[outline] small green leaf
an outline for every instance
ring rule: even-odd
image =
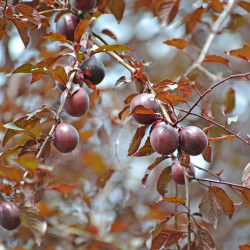
[[[117,51],[122,52],[127,50],[134,51],[131,48],[125,45],[117,44],[113,45],[107,45],[101,46],[97,49],[92,51],[91,54],[91,55],[101,52],[113,51]]]

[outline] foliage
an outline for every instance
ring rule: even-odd
[[[138,0],[134,1],[116,0],[98,1],[94,9],[88,12],[77,11],[70,6],[69,1],[50,0],[42,1],[6,1],[0,0],[0,39],[4,54],[4,63],[0,63],[0,73],[6,77],[1,79],[0,114],[0,137],[2,145],[0,155],[0,181],[1,202],[12,202],[18,207],[22,223],[13,233],[2,230],[1,243],[8,249],[36,249],[40,248],[90,249],[229,249],[227,244],[233,244],[231,249],[249,249],[249,234],[243,227],[249,227],[250,188],[249,153],[249,110],[243,107],[248,105],[250,70],[249,20],[250,4],[246,1],[220,1]],[[173,154],[163,156],[156,153],[150,143],[151,125],[138,125],[132,117],[136,115],[153,115],[179,131],[188,126],[201,127],[208,138],[208,147],[197,157],[191,157],[179,146]],[[52,143],[56,126],[62,122],[72,124],[78,132],[80,143],[72,153],[62,154],[56,150]],[[86,75],[80,80],[89,98],[89,110],[77,119],[67,115],[63,108],[68,95],[73,95],[81,86],[74,83],[74,76],[79,73]],[[74,41],[69,41],[66,36],[55,31],[53,26],[64,13],[71,13],[81,19],[74,30]],[[104,62],[107,72],[105,80],[97,86],[85,79],[92,75],[85,62],[94,55]],[[129,110],[132,99],[142,93],[152,93],[160,109],[158,113],[140,104]],[[181,164],[186,186],[176,185],[171,178],[172,166],[177,157]],[[13,48],[10,44],[15,34],[20,38],[25,48],[20,58],[13,58]],[[151,25],[155,17],[158,31],[150,37],[142,36],[153,32],[150,25],[142,32],[140,28],[148,14]],[[105,19],[112,15],[119,28],[114,30]],[[199,173],[192,177],[187,173],[191,162]],[[55,87],[57,81],[66,88],[63,94]],[[116,71],[118,63],[122,66],[117,73],[117,80],[110,72]],[[127,35],[126,40],[119,39],[119,29]],[[78,67],[82,62],[87,70],[83,71]],[[242,241],[233,239],[240,233]]]

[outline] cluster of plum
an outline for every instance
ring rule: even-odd
[[[103,63],[98,59],[94,56],[92,56],[85,61],[83,61],[79,66],[79,70],[75,75],[73,79],[72,85],[78,84],[79,88],[75,92],[71,94],[70,90],[67,96],[64,104],[64,108],[65,112],[71,116],[78,117],[86,114],[89,108],[89,97],[86,91],[82,87],[84,78],[91,82],[92,84],[96,85],[100,83],[103,79],[105,75],[105,69]],[[54,133],[53,144],[59,152],[66,153],[70,152],[74,150],[78,144],[79,140],[79,136],[77,131],[72,125],[64,123],[60,123],[55,127]],[[63,92],[61,98],[62,99],[66,90],[66,86],[58,82],[56,84],[58,89]],[[73,69],[74,68],[69,67],[65,67],[70,75]],[[71,90],[75,88],[71,86]]]
[[[168,155],[174,153],[179,147],[186,153],[190,155],[195,156],[201,154],[206,148],[208,144],[208,140],[206,134],[199,128],[195,126],[189,126],[179,130],[168,124],[162,120],[157,120],[159,109],[159,107],[154,95],[147,93],[142,93],[134,97],[131,102],[130,109],[131,113],[135,107],[140,105],[152,110],[155,114],[147,114],[133,113],[132,115],[135,120],[139,123],[145,125],[154,123],[151,128],[150,133],[150,141],[151,145],[156,152],[163,155]],[[184,177],[181,165],[177,162],[174,162],[172,166],[172,176],[174,181],[179,184],[184,184]],[[190,166],[187,170],[189,174],[194,176],[194,168]]]
[[[19,214],[19,210],[17,206],[11,203],[5,202],[0,206],[0,225],[4,228],[8,230],[13,230],[17,228],[21,223],[21,220]]]
[[[67,97],[64,104],[64,108],[65,112],[71,116],[78,117],[86,114],[89,108],[89,97],[86,91],[82,88],[84,80],[85,79],[95,85],[97,85],[104,79],[105,75],[105,68],[102,62],[94,55],[90,57],[84,56],[84,60],[80,63],[77,73],[76,71],[72,82],[71,88]],[[79,143],[79,136],[77,131],[72,125],[65,123],[61,123],[56,126],[54,131],[53,140],[53,144],[58,151],[62,153],[67,153],[73,151]],[[77,16],[71,13],[69,13],[61,16],[56,24],[56,31],[66,36],[68,40],[74,41],[74,33],[77,26],[80,20]],[[73,8],[80,11],[87,12],[95,8],[96,4],[96,0],[71,0],[70,3]],[[67,86],[64,85],[56,81],[57,88],[62,92],[66,91]],[[73,67],[69,66],[65,66],[65,71],[70,75],[73,71]],[[74,89],[72,85],[79,84],[79,88],[71,94],[71,89]],[[63,92],[61,99],[64,95]]]

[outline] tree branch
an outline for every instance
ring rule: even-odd
[[[220,28],[223,22],[227,16],[231,11],[234,5],[235,1],[236,0],[229,0],[227,4],[224,8],[224,10],[220,15],[212,27],[211,32],[208,37],[202,49],[201,50],[200,54],[196,61],[188,68],[184,74],[186,76],[190,73],[196,68],[200,65],[206,56],[207,52],[210,47],[212,42]]]
[[[221,128],[230,134],[235,136],[236,137],[249,145],[250,145],[250,141],[248,141],[243,138],[237,134],[233,132],[224,126],[216,122],[205,117],[201,115],[190,112],[189,114],[195,116],[199,117]],[[183,112],[188,113],[189,111],[176,107],[179,110]]]
[[[216,83],[204,92],[200,97],[189,110],[186,114],[187,115],[185,115],[174,124],[174,126],[184,120],[191,112],[197,105],[202,99],[203,98],[212,90],[216,87],[224,82],[233,78],[240,77],[248,77],[246,76],[250,75],[250,72],[248,72],[248,73],[232,75],[228,77],[223,79],[220,81]]]

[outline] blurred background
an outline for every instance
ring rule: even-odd
[[[126,97],[137,92],[133,82],[115,88],[116,81],[122,76],[131,79],[131,73],[105,53],[96,54],[103,62],[106,68],[106,77],[99,86],[100,95],[84,87],[89,94],[91,103],[89,112],[85,116],[75,119],[62,112],[62,120],[75,126],[80,133],[80,144],[73,153],[64,155],[59,153],[52,147],[51,155],[47,162],[48,165],[56,164],[54,175],[56,181],[61,182],[78,183],[80,187],[65,195],[50,190],[46,192],[38,206],[49,226],[41,247],[36,246],[31,232],[24,226],[10,233],[0,228],[0,249],[148,249],[150,245],[150,234],[157,222],[174,212],[174,206],[170,204],[156,203],[161,197],[156,188],[157,179],[164,168],[171,165],[171,160],[166,160],[157,166],[150,174],[145,187],[141,183],[148,166],[160,155],[156,153],[147,157],[127,157],[130,141],[139,125],[129,117],[118,120],[118,114],[125,106],[124,101]],[[127,0],[123,21],[118,24],[113,15],[105,13],[94,22],[93,30],[110,44],[120,43],[128,46],[134,50],[129,53],[135,60],[147,62],[149,66],[145,68],[145,72],[152,83],[156,83],[166,78],[173,80],[185,72],[192,62],[189,56],[182,51],[162,43],[174,38],[183,38],[190,42],[185,51],[194,59],[196,59],[209,33],[210,26],[220,13],[210,10],[206,12],[192,34],[187,34],[183,18],[200,6],[207,7],[211,1],[181,1],[178,13],[173,22],[166,27],[162,27],[150,8],[150,1],[136,0]],[[31,41],[26,50],[14,25],[7,25],[8,36],[4,35],[0,43],[0,142],[6,130],[3,125],[41,108],[45,105],[58,109],[61,92],[55,88],[55,83],[48,75],[31,85],[31,74],[10,74],[14,69],[25,63],[36,63],[50,56],[65,53],[58,43],[40,39],[40,36],[47,32],[55,32],[54,14],[50,18],[50,28],[30,31]],[[232,13],[226,19],[208,51],[209,56],[215,54],[228,58],[230,67],[224,65],[207,62],[202,65],[219,78],[223,78],[233,74],[250,72],[250,64],[243,60],[230,56],[225,53],[242,47],[250,42],[250,14],[239,6],[235,6]],[[203,160],[202,156],[192,157],[192,162],[198,166],[218,173],[223,170],[222,179],[229,182],[241,184],[241,175],[250,158],[249,145],[236,138],[230,142],[223,140],[212,142],[212,163],[209,164]],[[223,96],[230,87],[235,91],[235,107],[229,117],[237,118],[237,122],[233,122],[228,126],[230,130],[240,134],[245,139],[249,138],[250,116],[250,84],[246,79],[234,78],[214,89],[210,94],[209,104],[217,122],[224,125],[226,121],[221,108]],[[235,250],[250,239],[250,225],[249,210],[242,205],[238,205],[231,221],[224,214],[220,215],[217,229],[210,228],[218,249]],[[198,206],[202,196],[207,188],[196,182],[191,182],[191,212],[198,212]],[[190,80],[200,83],[205,90],[215,82],[196,69],[188,76]],[[210,123],[195,116],[189,116],[180,126],[195,125],[201,128],[208,127]],[[22,134],[11,139],[2,151],[9,147],[24,144],[28,137]],[[49,131],[53,123],[47,122],[38,125],[32,130],[37,136],[43,131]],[[102,189],[96,181],[111,170],[113,174]],[[208,137],[219,137],[225,132],[221,129],[215,126],[210,131]],[[240,203],[241,199],[230,188],[224,187],[235,203]],[[179,215],[179,230],[185,230],[185,216]],[[101,32],[106,28],[116,36],[117,42]],[[174,184],[170,182],[167,196],[174,196]],[[206,172],[197,170],[197,176],[212,178]],[[21,1],[35,6],[43,1]],[[189,102],[190,106],[197,100],[198,96],[194,94]],[[181,186],[178,194],[185,198],[185,189]],[[60,65],[69,65],[69,59],[60,61]],[[174,221],[170,220],[169,227],[174,229]],[[202,114],[198,107],[194,112]],[[10,165],[14,163],[9,159]]]

